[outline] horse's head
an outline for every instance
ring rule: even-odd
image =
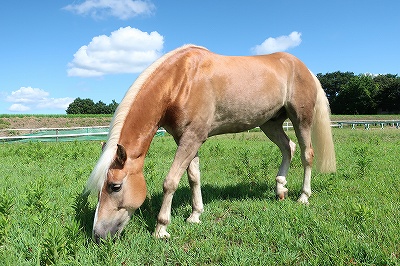
[[[113,236],[120,233],[129,221],[134,210],[140,207],[146,196],[146,186],[141,165],[134,165],[143,163],[129,158],[125,149],[122,145],[117,145],[117,150],[113,160],[106,174],[106,178],[98,195],[98,200],[93,227],[93,234],[94,240],[98,243],[109,236]]]

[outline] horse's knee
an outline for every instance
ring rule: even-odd
[[[163,187],[163,192],[166,193],[174,193],[176,190],[179,184],[176,180],[167,178],[167,179],[164,180]]]

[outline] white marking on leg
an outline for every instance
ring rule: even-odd
[[[283,186],[285,186],[287,182],[285,176],[277,176],[276,179],[276,195],[279,200],[284,200],[287,195],[288,189]]]
[[[289,144],[291,152],[291,156],[290,160],[293,160],[291,159],[295,156],[294,155],[296,148],[296,144],[291,140],[290,139]]]
[[[187,136],[190,140],[190,144],[179,145],[173,162],[169,172],[167,176],[164,181],[163,188],[164,193],[163,200],[160,211],[158,215],[156,228],[155,231],[154,236],[158,238],[169,238],[170,234],[166,230],[167,226],[171,220],[171,211],[172,199],[175,192],[178,186],[180,179],[184,172],[188,168],[190,163],[196,155],[198,148],[201,146],[202,142],[195,143],[190,135]],[[181,139],[181,143],[185,143],[185,140]]]
[[[302,190],[302,194],[300,196],[298,200],[298,202],[305,204],[309,204],[308,200],[311,195],[311,166],[306,166],[304,172],[304,178]]]
[[[204,210],[203,208],[203,204],[201,192],[200,174],[199,165],[199,158],[197,155],[191,162],[189,165],[188,170],[188,178],[192,193],[192,212],[188,219],[187,217],[187,222],[194,223],[200,223],[200,216]]]
[[[157,238],[161,239],[166,238],[164,239],[170,238],[170,234],[166,231],[167,226],[166,225],[162,225],[158,223],[157,223],[154,234],[153,234],[155,238]]]

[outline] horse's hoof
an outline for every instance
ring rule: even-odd
[[[199,218],[200,217],[192,216],[192,215],[185,220],[189,223],[201,223],[201,222]]]
[[[283,191],[285,192],[282,192],[276,195],[276,199],[280,201],[281,201],[288,197],[288,191]]]
[[[283,200],[288,197],[288,189],[282,186],[284,185],[280,184],[279,184],[276,189],[276,196],[277,200]]]
[[[307,205],[309,204],[308,200],[308,196],[306,194],[302,193],[298,200],[298,202],[303,204]]]
[[[168,239],[170,238],[170,234],[166,231],[166,227],[165,226],[161,226],[157,225],[156,228],[155,232],[153,234],[154,237],[158,239]]]

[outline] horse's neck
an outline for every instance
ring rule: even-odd
[[[126,148],[128,155],[134,158],[144,157],[148,150],[152,140],[159,127],[159,124],[165,109],[162,105],[161,94],[159,91],[154,91],[158,88],[153,89],[145,88],[144,90],[139,92],[125,120],[124,126],[122,128],[120,138],[120,143]]]

